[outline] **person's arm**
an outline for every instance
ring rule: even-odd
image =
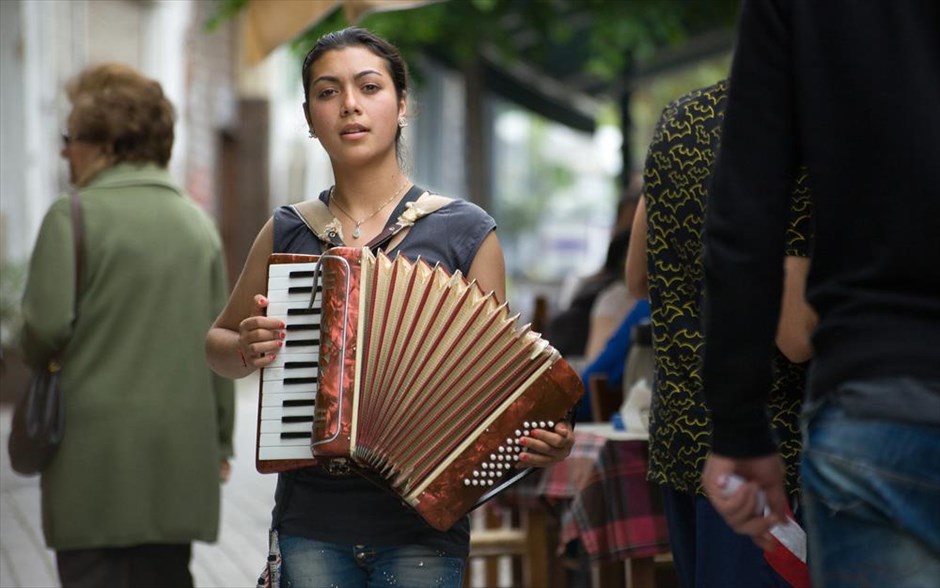
[[[505,301],[506,297],[505,259],[495,231],[491,231],[484,239],[477,251],[471,264],[467,278],[471,281],[475,280],[484,292],[493,292],[499,302]]]
[[[703,486],[716,509],[737,532],[751,535],[762,546],[769,545],[768,529],[785,519],[787,501],[783,483],[783,467],[772,436],[765,403],[771,387],[772,346],[779,317],[783,284],[781,267],[791,183],[796,166],[796,146],[792,83],[791,42],[786,5],[770,0],[745,0],[741,15],[719,153],[708,198],[705,232],[706,303],[703,318],[705,338],[703,373],[704,395],[712,416],[711,454],[703,474]],[[748,511],[757,488],[764,490],[772,516],[759,517]],[[730,473],[740,474],[747,482],[729,497],[723,494]]]
[[[601,292],[593,304],[591,311],[587,342],[585,349],[585,361],[592,362],[601,352],[635,302],[618,281]]]
[[[68,199],[61,199],[52,206],[43,219],[29,263],[29,270],[22,300],[23,326],[20,336],[21,344],[27,363],[32,366],[41,366],[62,349],[71,336],[74,317],[75,273],[75,256]]]
[[[784,245],[791,182],[795,170],[789,37],[784,18],[774,0],[746,0],[742,12],[719,153],[708,198],[705,233],[706,304],[704,314],[705,345],[703,371],[705,397],[713,416],[712,451],[732,457],[752,457],[776,453],[765,406],[771,383],[771,353],[781,302]]]
[[[640,199],[635,213],[630,237],[630,241],[625,264],[625,277],[629,295],[636,299],[649,297],[648,281],[647,252],[647,222],[646,199],[644,194]]]
[[[234,379],[243,377],[272,362],[281,346],[285,326],[281,320],[264,317],[262,312],[267,305],[267,298],[262,294],[266,289],[267,258],[273,252],[273,221],[269,220],[260,231],[253,244],[241,274],[226,305],[207,333],[206,352],[210,367],[221,376]]]
[[[775,340],[778,348],[787,359],[794,363],[802,363],[808,361],[812,356],[811,334],[817,323],[817,315],[805,298],[806,281],[810,264],[809,258],[792,256],[787,256],[784,261],[784,285],[780,317]]]

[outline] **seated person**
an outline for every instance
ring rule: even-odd
[[[633,307],[610,338],[601,352],[584,370],[581,375],[582,380],[586,385],[594,374],[606,374],[609,387],[622,388],[626,360],[631,344],[633,328],[639,324],[650,320],[650,311],[649,300],[641,299],[636,301]],[[590,396],[586,394],[582,398],[575,415],[577,422],[592,421]]]

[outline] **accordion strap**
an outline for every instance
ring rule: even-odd
[[[399,244],[410,227],[418,220],[436,211],[450,203],[454,199],[425,191],[415,201],[407,202],[405,210],[394,223],[389,225],[366,246],[373,250],[381,248],[390,250]],[[313,233],[323,242],[335,246],[344,246],[339,229],[339,223],[327,206],[322,200],[317,199],[290,206]]]

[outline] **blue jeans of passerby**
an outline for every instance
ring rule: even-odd
[[[802,464],[803,503],[808,534],[809,558],[814,588],[869,587],[940,587],[940,427],[858,416],[855,411],[840,404],[837,395],[807,409],[804,419],[804,450]]]
[[[282,587],[287,588],[380,588],[388,587],[409,588],[461,588],[466,563],[464,558],[446,555],[431,548],[415,545],[391,546],[348,545],[323,542],[300,537],[281,535],[279,543],[282,557]]]
[[[789,584],[772,569],[764,557],[763,551],[749,537],[735,533],[727,524],[705,496],[678,491],[661,485],[664,513],[666,517],[674,564],[681,588],[788,588]]]

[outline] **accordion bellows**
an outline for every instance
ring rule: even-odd
[[[505,305],[459,274],[400,256],[392,260],[380,252],[376,257],[366,248],[334,248],[321,256],[273,255],[270,263],[317,262],[322,291],[317,384],[312,429],[312,456],[319,462],[335,458],[349,458],[358,471],[392,490],[434,527],[447,530],[482,497],[513,474],[522,448],[517,441],[535,427],[550,428],[564,419],[583,392],[578,376],[549,343],[526,327],[520,327]]]

